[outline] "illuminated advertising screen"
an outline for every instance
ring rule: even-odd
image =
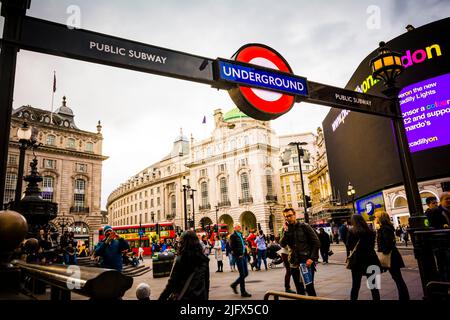
[[[397,84],[402,89],[399,95],[400,105],[415,172],[418,181],[450,176],[450,39],[446,30],[450,30],[450,17],[417,28],[410,32],[406,32],[386,43],[387,47],[402,54],[401,60],[405,69],[397,80]],[[349,181],[356,188],[356,199],[371,194],[375,191],[403,184],[402,175],[392,120],[385,117],[369,115],[352,111],[332,108],[322,123],[326,146],[330,178],[335,196],[344,201],[348,201],[347,188]],[[385,88],[382,82],[374,80],[371,75],[370,62],[378,53],[375,49],[361,62],[347,84],[345,89],[381,96]]]
[[[356,213],[362,215],[366,221],[371,221],[375,220],[375,213],[379,211],[385,211],[385,207],[384,200],[382,192],[377,192],[379,193],[372,194],[356,201]]]
[[[440,76],[428,79],[403,88],[399,95],[401,109],[408,141],[411,152],[416,152],[450,144],[450,132],[448,127],[450,123],[450,74]]]

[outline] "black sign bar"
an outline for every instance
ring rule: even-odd
[[[323,105],[335,108],[344,109],[375,115],[393,118],[401,118],[401,114],[398,114],[395,109],[395,105],[389,98],[381,97],[362,93],[331,86],[319,83],[308,81],[309,93],[309,97],[305,99],[299,98],[297,102],[303,101],[316,104]]]
[[[79,29],[70,29],[65,25],[26,16],[23,21],[22,33],[19,42],[15,44],[21,48],[34,51],[118,67],[161,75],[208,84],[215,83],[213,77],[213,60],[208,58],[198,56],[111,36],[95,32]],[[13,39],[3,39],[7,41]]]

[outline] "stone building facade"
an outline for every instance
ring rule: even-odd
[[[26,150],[24,166],[24,176],[28,174],[30,168],[28,164],[36,156],[38,163],[38,170],[44,181],[40,185],[43,199],[58,203],[58,216],[51,222],[56,229],[74,232],[76,239],[87,242],[91,245],[98,240],[98,229],[101,225],[102,220],[101,207],[101,195],[102,161],[108,158],[102,155],[102,141],[101,126],[99,121],[97,127],[97,132],[90,132],[79,129],[75,124],[73,110],[67,106],[66,98],[63,97],[62,106],[53,113],[29,106],[23,106],[13,110],[12,116],[6,182],[4,204],[13,199],[16,186],[19,161],[19,144],[17,136],[17,130],[25,121],[32,127],[37,141],[40,145],[35,149],[34,153],[30,150]],[[23,191],[27,188],[24,182]]]

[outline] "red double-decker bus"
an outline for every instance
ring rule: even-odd
[[[156,223],[137,225],[132,225],[116,226],[112,227],[115,232],[121,237],[125,239],[129,244],[132,251],[138,254],[138,251],[140,243],[143,245],[144,255],[151,255],[151,249],[152,241],[158,241],[161,239],[176,239],[175,224],[172,222],[162,222],[160,223]],[[103,240],[105,237],[103,232],[103,228],[99,228],[99,241]],[[142,230],[142,236],[140,236],[139,231]]]
[[[201,238],[201,236],[206,235],[208,236],[210,241],[214,241],[215,239],[216,232],[215,231],[215,226],[217,225],[213,224],[215,225],[206,225],[204,230],[201,226],[195,229],[195,230],[199,238]],[[228,226],[229,225],[221,223],[223,224],[218,224],[218,233],[220,237],[227,236],[229,233]]]

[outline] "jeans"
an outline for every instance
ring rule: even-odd
[[[357,300],[358,298],[360,288],[361,284],[361,280],[364,273],[358,270],[353,270],[351,271],[352,275],[352,281],[351,296],[351,300]],[[371,290],[372,298],[374,300],[380,300],[380,294],[378,289],[375,288]],[[366,274],[365,273],[366,277],[370,277],[372,275],[370,274]]]
[[[235,287],[239,284],[240,284],[240,290],[242,295],[245,291],[246,293],[245,286],[245,279],[248,275],[248,271],[247,260],[246,256],[242,256],[244,257],[236,257],[236,265],[238,269],[239,273],[239,277],[232,283],[232,286]]]
[[[392,277],[392,278],[396,284],[398,291],[399,296],[399,300],[410,300],[408,289],[405,282],[404,281],[399,267],[394,269],[390,268],[389,271]]]
[[[263,260],[266,271],[267,269],[267,264],[266,253],[266,249],[262,250],[258,250],[257,253],[257,269],[260,269],[261,265],[261,260]]]
[[[300,278],[301,276],[299,267],[293,268],[292,266],[290,269],[294,282],[296,288],[297,294],[305,295],[305,288],[303,282]],[[310,296],[316,296],[316,294],[314,286],[314,272],[315,270],[313,266],[311,266],[312,277],[312,281],[310,284],[306,285],[306,293]]]
[[[236,263],[234,256],[233,256],[230,252],[228,256],[230,268],[235,267]]]

